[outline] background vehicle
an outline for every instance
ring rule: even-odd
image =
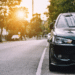
[[[20,36],[18,35],[14,35],[10,38],[13,40],[20,40]]]
[[[47,42],[51,41],[50,40],[50,37],[51,33],[48,33],[47,38]]]
[[[49,68],[51,71],[56,70],[56,66],[70,66],[75,65],[75,13],[61,13],[57,18],[55,23],[54,26],[54,27],[51,32],[50,42],[49,51]]]

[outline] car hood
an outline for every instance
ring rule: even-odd
[[[75,28],[71,28],[61,29],[63,28],[60,29],[56,28],[55,31],[56,35],[59,36],[67,38],[71,38],[71,39],[75,40]]]

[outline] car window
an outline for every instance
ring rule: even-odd
[[[70,27],[74,27],[75,25],[75,16],[71,16],[69,17],[65,17],[67,22],[69,26]]]
[[[59,20],[57,24],[57,28],[64,28],[75,27],[75,16],[71,15],[66,16],[68,15],[64,16],[66,15],[62,16],[59,18]]]
[[[67,25],[67,21],[66,23],[64,16],[61,16],[59,19],[58,23],[57,24],[57,28],[62,28],[69,27]]]

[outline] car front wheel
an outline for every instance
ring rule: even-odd
[[[55,66],[51,64],[52,60],[51,62],[52,57],[51,59],[52,54],[51,51],[52,48],[49,47],[49,70],[51,71],[55,71]]]

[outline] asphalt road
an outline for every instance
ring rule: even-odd
[[[75,68],[71,67],[73,68],[67,67],[69,68],[61,68],[57,71],[53,72],[49,71],[49,48],[48,44],[47,39],[41,39],[39,40],[32,40],[22,41],[18,41],[10,42],[0,43],[0,75],[59,75],[57,74],[62,75],[73,75],[71,74],[75,75],[75,70],[74,70]]]

